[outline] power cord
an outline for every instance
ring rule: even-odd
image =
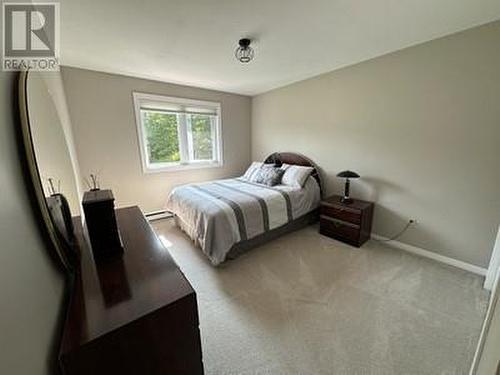
[[[403,229],[395,235],[389,238],[385,239],[375,239],[371,238],[375,241],[380,242],[387,242],[392,241],[397,239],[404,234],[411,225],[415,223],[415,221],[416,220],[410,219]]]

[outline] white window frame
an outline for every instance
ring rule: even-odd
[[[223,148],[222,125],[222,110],[220,102],[216,102],[174,97],[152,94],[137,92],[133,92],[133,98],[140,155],[143,173],[147,174],[152,173],[157,173],[180,170],[210,168],[217,168],[223,166]],[[186,162],[189,158],[189,146],[187,130],[187,124],[183,123],[178,125],[180,142],[179,145],[179,151],[181,155],[181,162],[160,163],[150,164],[147,149],[147,139],[142,121],[141,110],[142,104],[149,102],[153,102],[158,103],[159,110],[161,110],[161,103],[170,104],[174,104],[182,106],[197,106],[209,108],[215,110],[216,116],[212,117],[212,121],[216,119],[216,124],[212,127],[213,131],[212,136],[214,140],[214,150],[215,160],[209,161],[205,160]],[[181,116],[181,121],[185,120],[185,116]]]

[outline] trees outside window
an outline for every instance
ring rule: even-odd
[[[161,97],[154,95],[134,93],[134,100],[136,108],[141,155],[145,172],[160,171],[171,169],[181,169],[185,167],[217,166],[222,164],[221,140],[220,131],[220,104],[216,103],[196,101],[185,99]]]

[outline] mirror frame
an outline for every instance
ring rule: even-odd
[[[24,154],[29,172],[29,174],[40,215],[47,233],[55,251],[57,260],[65,271],[72,273],[74,268],[67,256],[68,252],[67,245],[61,238],[57,231],[51,216],[49,208],[46,199],[40,174],[38,168],[30,123],[28,103],[28,84],[29,70],[19,72],[18,87],[18,96],[19,108],[21,131]]]

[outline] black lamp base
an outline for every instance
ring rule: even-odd
[[[351,203],[354,201],[349,197],[350,191],[350,182],[349,178],[346,178],[345,185],[344,197],[341,200],[342,203],[347,204]]]

